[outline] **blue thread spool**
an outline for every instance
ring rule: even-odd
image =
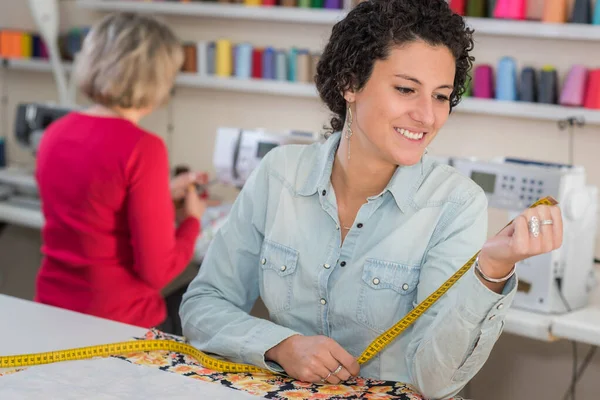
[[[263,79],[275,79],[275,50],[271,47],[266,47],[263,53],[263,73],[262,75]]]
[[[536,72],[534,68],[530,67],[526,67],[521,71],[520,87],[519,100],[526,102],[537,102],[537,91],[538,93],[537,83]]]
[[[505,57],[500,60],[498,67],[496,81],[496,100],[515,101],[517,100],[517,86],[516,81],[517,77],[516,66],[516,61],[510,57]]]
[[[236,46],[235,65],[235,73],[236,77],[244,79],[249,79],[252,74],[252,45],[245,43],[241,43]]]
[[[291,82],[295,82],[298,80],[297,77],[297,49],[293,48],[291,48],[288,53],[288,80]]]
[[[5,143],[5,139],[4,137],[0,137],[0,168],[6,167],[6,160]]]
[[[592,5],[590,0],[576,0],[574,5],[570,22],[575,23],[588,24],[592,22]],[[597,8],[600,3],[597,3],[596,8]]]
[[[600,2],[596,1],[594,15],[592,23],[595,25],[600,25]]]
[[[277,50],[275,58],[275,79],[279,81],[287,81],[287,59],[285,51],[281,50]]]

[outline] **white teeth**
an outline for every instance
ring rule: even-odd
[[[422,138],[424,134],[423,132],[417,133],[413,132],[403,129],[399,128],[395,128],[396,131],[409,139],[418,140]]]

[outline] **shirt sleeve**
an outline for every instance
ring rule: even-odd
[[[273,152],[272,150],[264,158],[258,168],[253,171],[236,200],[226,221],[213,238],[199,273],[190,284],[187,291],[183,297],[180,312],[184,336],[189,339],[191,344],[201,350],[221,355],[234,362],[254,365],[277,372],[282,371],[275,365],[265,360],[265,352],[297,332],[264,319],[254,317],[248,314],[259,295],[259,256],[263,242],[267,206],[266,201],[268,190],[268,174],[267,165]]]
[[[406,355],[412,382],[426,398],[444,399],[455,396],[483,366],[503,328],[506,312],[514,297],[517,285],[516,275],[506,282],[503,293],[499,294],[490,290],[480,281],[471,267],[452,288],[415,322],[414,339],[410,344]],[[477,190],[464,204],[453,204],[453,211],[427,253],[422,268],[417,297],[418,304],[436,290],[483,246],[487,235],[487,198],[482,191]]]
[[[134,254],[134,272],[151,287],[161,290],[187,267],[193,255],[195,243],[200,231],[200,221],[192,217],[186,218],[176,229],[175,218],[175,211],[170,192],[169,169],[167,150],[161,139],[150,135],[142,137],[131,155],[127,167],[128,186],[127,199],[127,213],[131,236],[131,244]]]

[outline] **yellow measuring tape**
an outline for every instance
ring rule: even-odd
[[[0,368],[8,368],[39,365],[64,361],[88,359],[96,357],[106,357],[116,355],[125,355],[142,352],[164,350],[184,354],[195,358],[203,367],[220,372],[247,373],[267,373],[272,374],[272,372],[255,366],[230,362],[212,357],[188,344],[170,340],[139,340],[84,347],[50,352],[9,356],[0,356]],[[398,322],[371,342],[358,359],[358,364],[365,364],[381,351],[421,316],[471,268],[479,252],[478,252],[435,291]],[[559,204],[553,197],[545,197],[532,204],[530,208],[540,205],[554,205]]]

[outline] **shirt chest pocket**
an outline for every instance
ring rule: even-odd
[[[299,254],[297,250],[291,248],[269,240],[265,240],[262,247],[260,259],[261,275],[260,294],[263,301],[271,314],[273,314],[290,309],[293,296],[293,281],[297,267]]]
[[[374,259],[367,259],[363,267],[362,276],[362,281],[359,293],[357,308],[357,319],[366,326],[380,333],[390,328],[410,311],[415,297],[420,274],[420,265],[409,265]]]

